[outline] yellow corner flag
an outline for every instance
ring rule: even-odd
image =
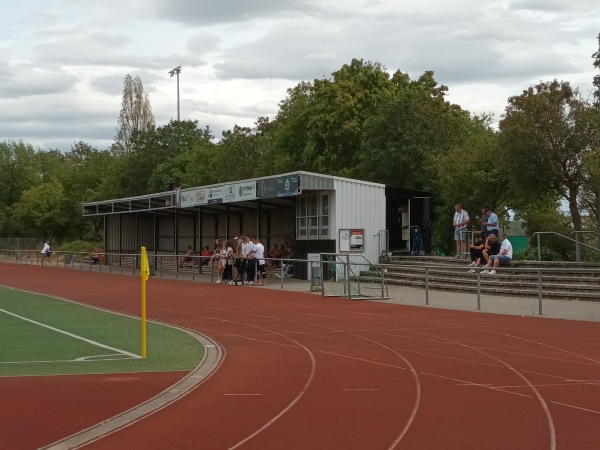
[[[148,257],[147,252],[145,247],[141,247],[141,261],[140,268],[142,288],[142,309],[141,313],[142,329],[142,358],[146,358],[146,282],[149,276],[149,268]]]
[[[148,257],[147,252],[145,247],[141,247],[141,276],[143,281],[147,280],[149,276],[149,268]]]

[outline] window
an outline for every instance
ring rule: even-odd
[[[330,195],[326,192],[307,192],[298,198],[296,215],[297,219],[297,239],[329,239],[330,235],[330,231],[329,226],[330,222],[329,214],[330,208],[329,201]]]

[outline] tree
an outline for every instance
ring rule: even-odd
[[[596,108],[600,108],[600,33],[597,37],[599,45],[599,49],[592,56],[594,59],[593,65],[599,72],[593,78],[593,86],[595,87],[594,96],[594,105]]]
[[[382,104],[377,112],[367,119],[363,127],[358,171],[363,177],[398,186],[421,189],[432,189],[437,178],[434,163],[436,155],[446,152],[462,142],[465,128],[469,126],[469,115],[458,107],[447,102],[444,97],[448,87],[438,85],[431,72],[427,72],[412,82],[408,76],[397,71],[392,78],[396,92]]]
[[[17,230],[11,218],[10,209],[19,199],[24,191],[40,183],[39,165],[37,160],[35,151],[31,145],[22,142],[6,141],[0,144],[0,234],[7,236],[11,236]]]
[[[595,214],[596,220],[596,230],[598,234],[598,238],[597,241],[599,249],[600,247],[600,172],[598,163],[595,166],[595,176],[591,176],[595,189],[592,190],[595,194],[595,201],[591,207]],[[599,49],[592,56],[594,59],[593,66],[598,72],[593,78],[593,84],[595,88],[594,94],[594,106],[600,111],[600,32],[597,37],[599,45]],[[595,149],[596,153],[600,153],[600,141]],[[600,159],[600,155],[594,159]]]
[[[342,176],[355,176],[360,154],[360,147],[364,124],[368,118],[379,112],[381,108],[393,94],[394,86],[387,71],[381,64],[354,59],[332,74],[332,79],[315,80],[310,105],[310,113],[308,117],[307,141],[304,151],[303,162],[310,170]]]
[[[122,196],[141,195],[151,192],[163,191],[166,186],[156,184],[157,177],[153,177],[154,171],[164,164],[168,164],[170,160],[175,159],[179,162],[186,160],[181,156],[189,153],[198,146],[211,141],[214,137],[209,127],[200,130],[197,121],[187,120],[177,121],[171,120],[168,125],[145,131],[138,131],[133,134],[131,141],[134,147],[130,154],[124,155],[119,164],[118,182]],[[178,182],[183,180],[170,179],[169,181]]]
[[[568,203],[574,230],[582,230],[582,220],[579,204],[582,183],[585,179],[583,164],[586,154],[590,152],[598,142],[598,121],[592,105],[582,100],[577,91],[572,89],[568,82],[559,82],[555,80],[551,82],[543,82],[524,91],[521,95],[511,97],[504,117],[499,124],[502,141],[504,169],[510,178],[511,185],[523,199],[528,199],[532,202],[543,197],[565,199]]]
[[[63,186],[58,182],[44,183],[29,189],[23,193],[20,200],[13,208],[13,219],[18,225],[22,236],[29,237],[56,239],[60,241],[69,236],[69,222],[67,218],[71,215],[66,213],[66,209],[74,206],[65,199]],[[80,208],[75,204],[76,209],[80,212]]]
[[[138,75],[133,79],[130,74],[126,74],[124,81],[124,85],[122,103],[122,108],[119,116],[118,123],[117,133],[113,147],[114,153],[129,153],[132,149],[132,137],[135,132],[139,132],[148,131],[154,129],[155,123],[150,104],[149,96],[144,90],[141,80]]]

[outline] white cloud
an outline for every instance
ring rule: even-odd
[[[589,92],[594,71],[590,55],[596,50],[600,7],[596,0],[565,2],[561,0],[456,0],[452,1],[364,0],[225,0],[208,4],[197,0],[143,0],[90,2],[86,0],[31,0],[16,7],[5,7],[0,18],[0,139],[23,139],[44,147],[64,145],[67,150],[74,141],[83,140],[100,147],[109,145],[115,133],[125,74],[139,75],[149,96],[159,126],[176,116],[176,84],[167,71],[181,64],[180,91],[182,118],[197,119],[201,125],[210,125],[217,135],[236,124],[252,125],[258,116],[274,116],[287,89],[302,81],[326,77],[354,58],[380,62],[391,71],[402,70],[414,77],[433,69],[437,81],[450,86],[450,100],[475,113],[494,112],[499,119],[508,98],[540,80],[563,79]]]

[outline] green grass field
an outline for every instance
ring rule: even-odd
[[[195,339],[186,333],[167,326],[151,323],[147,323],[147,359],[141,359],[141,320],[110,313],[59,299],[0,287],[0,376],[52,375],[67,374],[112,373],[181,370],[187,371],[194,368],[203,356],[205,348]]]

